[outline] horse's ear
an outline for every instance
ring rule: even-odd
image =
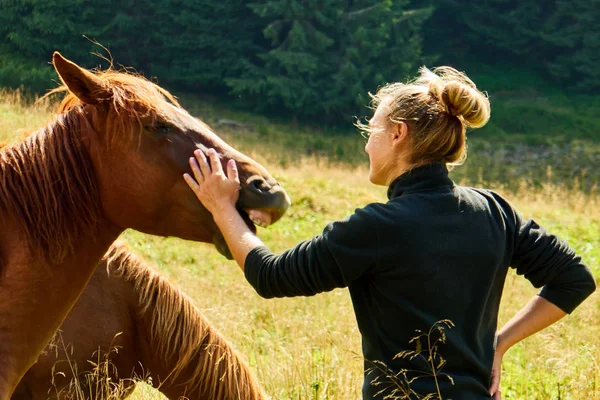
[[[66,59],[59,52],[54,52],[53,57],[53,64],[60,78],[73,94],[79,98],[84,104],[97,104],[102,101],[110,99],[112,95],[111,90],[95,75],[89,71],[80,67],[74,63]]]

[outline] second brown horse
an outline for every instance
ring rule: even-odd
[[[188,297],[162,276],[121,245],[114,245],[102,260],[86,289],[64,322],[54,340],[46,348],[34,366],[27,372],[13,395],[13,400],[80,399],[127,398],[134,386],[134,378],[139,377],[151,382],[171,400],[186,398],[197,400],[256,400],[265,398],[262,390],[253,378],[250,369],[230,345],[209,323]]]

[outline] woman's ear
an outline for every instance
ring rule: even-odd
[[[392,131],[392,146],[396,146],[399,145],[404,142],[408,135],[408,125],[403,121],[399,121],[395,126],[393,130]]]

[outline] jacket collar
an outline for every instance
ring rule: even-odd
[[[441,187],[454,185],[453,181],[449,178],[447,167],[442,163],[429,163],[415,168],[402,174],[391,183],[387,191],[388,199],[392,199],[405,193],[430,190]]]

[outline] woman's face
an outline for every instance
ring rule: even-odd
[[[395,126],[389,120],[388,116],[389,114],[388,107],[386,102],[382,102],[377,108],[369,123],[371,130],[365,149],[369,157],[370,163],[370,174],[369,178],[372,183],[378,185],[388,185],[395,176],[390,176],[394,169],[394,153],[392,143],[392,130]]]

